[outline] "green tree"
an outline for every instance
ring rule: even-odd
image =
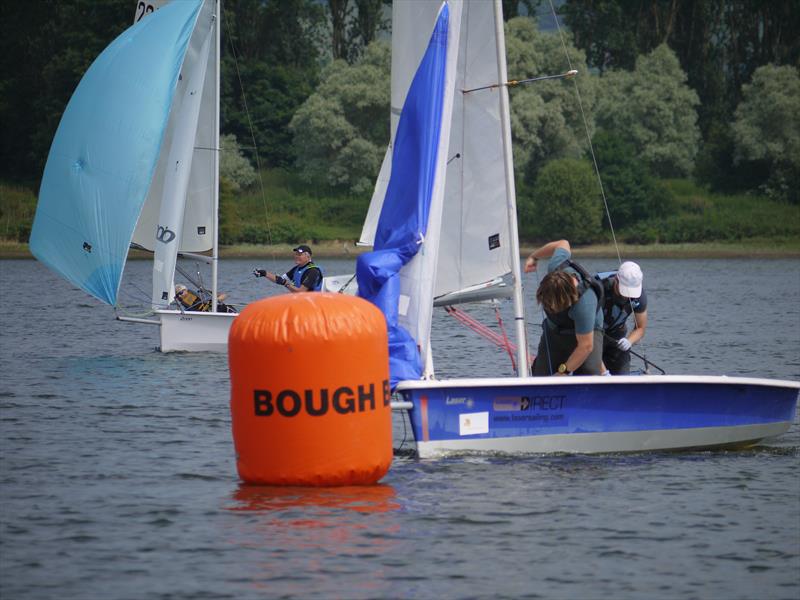
[[[732,128],[735,146],[735,162],[741,166],[749,162],[765,165],[768,175],[767,180],[762,183],[762,189],[773,197],[787,199],[797,202],[800,197],[800,118],[800,76],[796,67],[768,65],[756,69],[751,83],[743,86],[743,100],[737,108]]]
[[[31,182],[34,188],[42,172],[50,144],[66,104],[89,65],[112,40],[134,22],[134,2],[126,0],[71,0],[67,2],[26,1],[5,3],[0,24],[0,148],[0,174],[6,179]],[[326,26],[324,7],[315,0],[225,0],[221,23],[223,61],[221,103],[222,129],[238,136],[246,153],[253,154],[253,136],[266,165],[289,165],[293,160],[288,125],[294,113],[315,87],[319,72],[318,60],[322,33]],[[256,133],[251,134],[251,122]]]
[[[604,191],[612,225],[616,229],[627,227],[640,221],[665,215],[670,207],[670,196],[666,190],[655,181],[637,155],[632,144],[626,142],[618,135],[601,130],[593,137],[593,146],[603,184]],[[608,225],[608,215],[604,214],[604,224]]]
[[[319,86],[296,113],[291,123],[294,149],[297,156],[297,166],[305,179],[310,183],[356,194],[366,194],[372,189],[388,139],[390,48],[385,42],[373,42],[366,50],[361,60],[352,66],[341,60],[335,61],[325,69]]]
[[[388,29],[390,20],[386,16],[384,9],[390,5],[391,0],[328,0],[327,6],[330,25],[331,53],[334,60],[339,59],[345,60],[352,64],[359,59],[367,46],[375,40],[378,32]]]
[[[633,69],[637,58],[666,42],[675,51],[683,69],[687,72],[689,85],[697,91],[700,99],[699,122],[704,135],[709,133],[714,123],[728,123],[739,101],[742,84],[750,79],[756,68],[767,63],[796,64],[800,57],[800,13],[794,3],[769,0],[696,0],[692,1],[656,0],[566,0],[560,10],[574,37],[575,46],[586,51],[591,66],[603,71],[610,69]]]
[[[506,40],[509,78],[517,80],[534,77],[564,73],[572,68],[579,70],[578,81],[553,80],[535,82],[511,89],[511,119],[514,148],[515,169],[529,183],[535,180],[539,171],[546,162],[555,158],[581,156],[587,146],[587,138],[580,106],[576,98],[575,86],[578,86],[585,114],[591,115],[594,102],[595,90],[594,76],[589,76],[583,53],[567,44],[566,56],[558,34],[539,32],[534,18],[518,17],[506,22]],[[589,117],[590,136],[594,126]]]
[[[224,26],[221,104],[222,130],[234,134],[242,144],[242,149],[253,159],[257,150],[260,163],[269,166],[288,166],[294,162],[289,124],[295,112],[313,91],[319,76],[317,40],[324,25],[323,8],[311,0],[282,0],[278,2],[264,2],[260,0],[229,0],[225,3]]]
[[[531,205],[527,211],[536,222],[535,229],[540,237],[551,239],[566,238],[575,243],[587,243],[597,240],[601,229],[602,206],[597,183],[591,164],[584,160],[566,158],[552,161],[542,168],[536,180]]]
[[[50,145],[65,107],[83,74],[98,54],[127,27],[133,24],[134,4],[117,0],[76,0],[68,2],[4,2],[3,17],[0,21],[0,98],[0,175],[4,178],[19,181],[39,181]]]
[[[502,0],[502,9],[504,21],[507,21],[518,16],[527,15],[534,15],[539,7],[545,0]]]
[[[612,131],[634,146],[636,152],[645,161],[652,173],[662,177],[679,177],[691,174],[698,149],[700,136],[695,108],[699,102],[697,94],[686,85],[686,77],[675,55],[666,45],[661,45],[649,54],[638,57],[634,71],[610,71],[601,78],[601,91],[596,114],[597,125],[608,131]]]
[[[249,187],[256,179],[256,173],[251,163],[243,156],[236,138],[233,134],[226,134],[220,137],[221,152],[219,169],[221,178],[226,180],[230,186],[232,191],[237,192],[244,188]]]

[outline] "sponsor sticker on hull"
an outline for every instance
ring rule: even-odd
[[[459,435],[461,436],[483,434],[488,433],[489,429],[489,412],[480,412],[478,413],[464,413],[459,415]]]

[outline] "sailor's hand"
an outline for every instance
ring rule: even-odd
[[[286,284],[286,279],[280,276],[275,275],[277,276],[274,277],[274,282],[277,284],[282,286]]]
[[[629,351],[631,347],[631,343],[630,342],[627,338],[624,337],[617,341],[617,346],[620,350],[625,351]]]
[[[533,272],[537,270],[537,266],[538,260],[530,256],[526,261],[524,267],[524,272],[528,273]]]
[[[252,274],[256,277],[266,277],[267,275],[267,271],[262,269],[254,269]]]

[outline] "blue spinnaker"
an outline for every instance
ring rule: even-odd
[[[186,0],[170,3],[126,30],[100,54],[84,75],[66,108],[50,149],[41,185],[38,204],[30,241],[30,248],[35,257],[73,284],[106,303],[115,304],[130,242],[156,166],[176,86],[188,44],[198,16],[202,0]]]
[[[398,323],[398,308],[400,289],[399,271],[415,256],[426,233],[438,158],[446,78],[446,62],[449,18],[449,9],[446,2],[440,12],[427,48],[410,86],[400,117],[392,155],[392,170],[375,236],[374,251],[358,257],[356,271],[360,296],[374,303],[385,314],[388,330],[390,362],[390,380],[393,389],[400,380],[419,379],[423,369],[416,341],[409,332]]]

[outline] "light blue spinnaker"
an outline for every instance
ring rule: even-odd
[[[41,185],[37,209],[30,240],[30,248],[34,256],[67,280],[104,302],[115,305],[123,270],[134,229],[148,191],[160,150],[184,56],[201,6],[201,0],[184,0],[170,3],[125,31],[105,49],[86,72],[66,108],[51,146]]]

